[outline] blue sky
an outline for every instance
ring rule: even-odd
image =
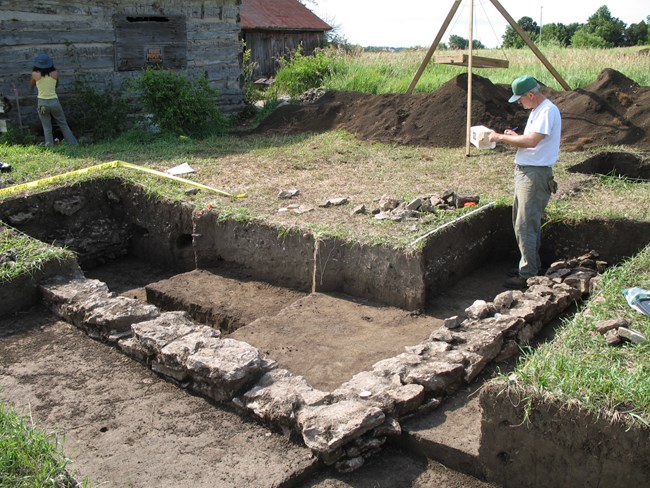
[[[317,6],[307,3],[308,7],[322,19],[335,26],[339,26],[339,31],[350,43],[365,46],[388,46],[397,47],[430,46],[453,4],[454,0],[378,0],[317,0]],[[520,0],[500,0],[499,2],[516,21],[525,16],[531,17],[537,24],[558,23],[568,24],[574,22],[583,23],[603,5],[607,5],[613,17],[617,17],[628,25],[645,20],[650,13],[650,0],[619,0],[615,2],[600,0],[532,0],[524,2]],[[487,47],[495,47],[501,43],[501,37],[509,25],[489,0],[474,0],[474,39],[481,41]],[[444,43],[452,33],[469,39],[469,0],[464,0],[458,10],[443,38]]]

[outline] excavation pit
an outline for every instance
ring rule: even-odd
[[[441,345],[445,340],[444,319],[461,313],[477,299],[491,300],[502,291],[503,270],[515,265],[508,207],[484,206],[449,225],[426,234],[423,247],[400,251],[380,246],[352,245],[334,240],[318,240],[307,233],[282,234],[268,224],[220,222],[211,214],[196,215],[189,205],[149,201],[139,189],[117,180],[97,180],[63,189],[52,190],[1,204],[2,220],[45,242],[65,242],[80,253],[78,258],[87,277],[101,279],[114,292],[153,303],[162,310],[186,310],[197,322],[220,328],[225,336],[255,346],[262,356],[277,363],[277,371],[305,378],[304,386],[328,395],[338,392],[333,403],[358,402],[365,390],[357,391],[351,381],[384,361],[386,367],[406,349],[417,356],[426,353],[422,344],[434,334]],[[413,389],[417,386],[417,374],[406,384],[409,396],[401,399],[398,407],[383,415],[396,415],[431,408],[441,397],[454,392],[463,374],[460,369],[434,365],[451,383],[427,385],[426,399]],[[554,238],[546,238],[545,259],[599,249],[603,233],[579,233],[579,238],[565,239],[560,247]],[[612,264],[646,245],[648,234],[641,229],[610,242],[600,257]],[[339,449],[306,443],[322,455],[326,464],[338,460]],[[334,427],[337,421],[330,412],[314,407],[313,416],[325,415]],[[614,222],[608,228],[615,237],[622,224]],[[239,392],[240,406],[251,400]],[[118,271],[123,261],[130,272]],[[563,237],[575,230],[564,228]],[[471,371],[468,382],[479,372]],[[308,425],[314,417],[301,420]],[[380,422],[376,411],[373,422]]]
[[[646,181],[650,180],[650,161],[644,160],[641,156],[627,152],[617,151],[601,152],[572,167],[568,168],[568,171],[576,173],[593,174],[608,176],[622,177],[634,180]]]

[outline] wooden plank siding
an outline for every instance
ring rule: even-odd
[[[279,66],[278,58],[291,56],[300,46],[304,55],[312,55],[315,49],[323,46],[325,33],[321,31],[254,30],[253,30],[246,29],[243,33],[246,47],[251,50],[251,61],[256,62],[255,76],[264,76],[269,77],[274,76]]]
[[[156,0],[29,0],[1,0],[0,5],[0,59],[4,68],[0,73],[0,94],[11,99],[12,109],[7,115],[11,123],[17,122],[17,97],[24,125],[40,127],[36,113],[36,91],[28,89],[34,57],[42,51],[51,56],[60,75],[60,83],[57,91],[65,106],[65,99],[73,96],[74,79],[81,76],[96,88],[101,89],[111,84],[120,87],[125,80],[136,76],[147,64],[147,53],[152,54],[160,47],[163,67],[179,70],[191,76],[205,73],[212,84],[220,92],[220,107],[227,113],[243,108],[242,59],[239,20],[240,0]]]

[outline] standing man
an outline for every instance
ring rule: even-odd
[[[513,96],[508,101],[512,103],[517,101],[526,109],[531,110],[523,135],[518,134],[513,130],[506,130],[503,134],[494,132],[489,135],[490,141],[504,143],[517,148],[515,163],[513,215],[513,226],[521,256],[518,271],[504,283],[505,287],[515,289],[526,288],[527,279],[538,274],[542,268],[539,253],[541,242],[541,223],[543,214],[551,195],[558,189],[553,177],[552,167],[558,159],[561,133],[561,116],[557,107],[541,93],[539,84],[532,76],[524,75],[512,81]]]

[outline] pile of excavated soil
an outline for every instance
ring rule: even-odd
[[[650,147],[650,87],[642,86],[615,70],[605,69],[594,82],[571,91],[558,93],[551,97],[561,111],[563,119],[563,130],[562,139],[567,148],[579,149],[596,145],[632,145],[645,148]]]
[[[312,103],[290,104],[279,108],[261,124],[257,131],[263,133],[280,133],[321,132],[334,129],[345,129],[365,140],[412,145],[444,147],[463,147],[466,139],[467,91],[467,73],[452,79],[431,93],[370,95],[356,92],[327,92]],[[615,70],[605,69],[596,81],[581,88],[566,92],[544,91],[558,106],[563,116],[563,143],[568,150],[603,145],[634,145],[646,148],[650,143],[650,135],[647,130],[650,125],[650,87],[641,86]],[[496,85],[481,76],[474,75],[472,86],[472,125],[483,125],[498,131],[518,126],[522,131],[529,113],[519,105],[507,102],[511,92],[509,86]]]

